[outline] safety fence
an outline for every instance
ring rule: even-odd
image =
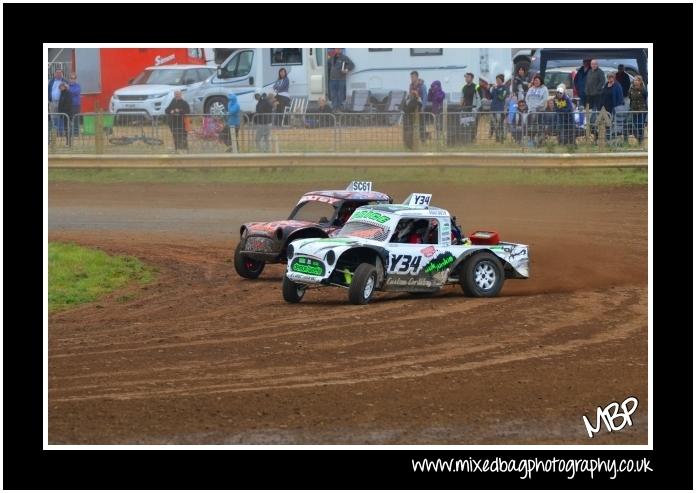
[[[236,153],[355,152],[393,152],[416,151],[424,152],[501,151],[533,150],[539,152],[645,151],[647,147],[647,112],[617,112],[613,114],[602,112],[538,112],[530,113],[508,112],[461,112],[441,114],[392,112],[388,113],[310,113],[241,115],[239,122],[230,127],[226,115],[206,115],[164,116],[151,118],[138,114],[83,113],[72,116],[62,113],[49,113],[49,153],[94,154],[160,154],[179,153],[202,154],[232,152]]]

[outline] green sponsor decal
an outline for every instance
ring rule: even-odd
[[[291,264],[291,270],[295,272],[311,275],[318,276],[323,276],[325,272],[323,263],[317,260],[312,259],[305,257],[296,257]]]
[[[432,273],[439,272],[443,270],[453,263],[456,260],[454,256],[448,252],[447,253],[438,255],[435,259],[431,260],[424,268],[423,272],[427,274]]]
[[[359,211],[353,214],[352,219],[367,219],[372,220],[381,224],[385,223],[385,222],[389,221],[389,217],[378,213],[373,211],[366,210],[364,211]]]

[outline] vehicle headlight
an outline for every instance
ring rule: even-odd
[[[294,248],[292,244],[290,244],[287,248],[287,250],[286,255],[288,259],[291,259],[294,255]]]
[[[157,99],[165,97],[169,93],[162,93],[160,94],[149,95],[147,98],[148,99]]]
[[[336,256],[334,251],[330,249],[326,255],[326,261],[328,265],[333,265],[336,259]]]

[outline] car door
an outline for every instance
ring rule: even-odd
[[[388,256],[386,270],[386,285],[388,290],[403,291],[430,291],[438,289],[446,282],[449,271],[448,266],[453,264],[456,258],[440,244],[440,232],[441,224],[438,218],[418,218],[402,218],[397,225],[396,232],[387,244]],[[408,221],[416,221],[424,219],[429,222],[430,226],[425,234],[420,238],[421,243],[409,243],[399,239],[396,235],[406,227]]]

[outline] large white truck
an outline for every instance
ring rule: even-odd
[[[451,103],[459,100],[465,73],[474,73],[476,82],[480,76],[493,83],[497,74],[503,73],[508,80],[512,73],[512,50],[508,48],[348,48],[343,50],[356,66],[347,79],[346,93],[349,99],[353,90],[371,90],[373,102],[380,103],[385,101],[390,90],[404,90],[408,89],[410,72],[416,70],[428,86],[435,80],[439,80]],[[328,95],[328,48],[239,48],[232,52],[218,67],[217,74],[207,81],[196,91],[192,110],[196,113],[225,113],[227,104],[227,96],[231,91],[237,94],[242,111],[254,113],[256,102],[253,95],[258,88],[269,93],[281,67],[286,69],[290,80],[290,98],[305,97],[311,105],[322,95]]]

